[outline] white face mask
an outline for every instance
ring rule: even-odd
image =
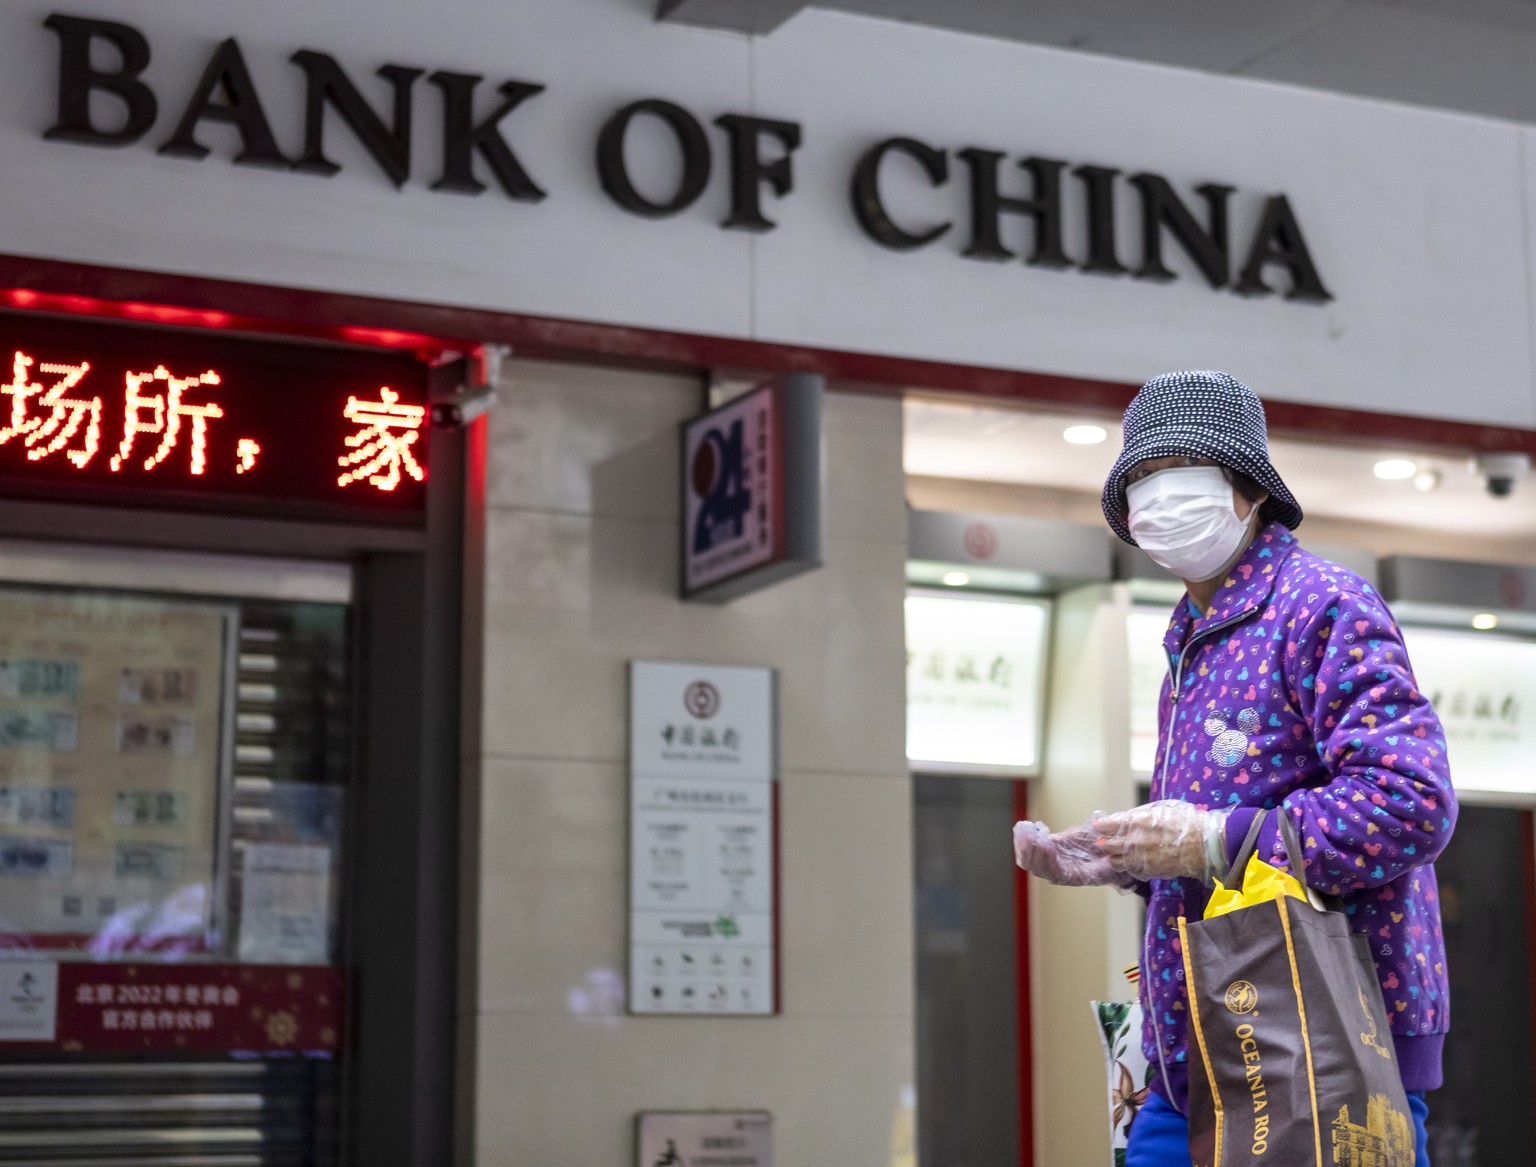
[[[1209,580],[1220,574],[1247,544],[1258,509],[1256,505],[1246,520],[1238,517],[1234,504],[1234,489],[1219,467],[1175,467],[1154,473],[1126,487],[1130,530],[1138,545],[1158,564],[1183,580],[1197,583]]]

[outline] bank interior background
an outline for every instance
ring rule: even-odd
[[[908,631],[908,750],[914,772],[918,995],[919,1162],[942,1165],[1020,1162],[1034,1107],[1055,1105],[1054,1078],[1080,1083],[1103,1061],[1085,991],[1074,982],[1062,946],[1103,959],[1128,1000],[1135,992],[1120,971],[1137,958],[1140,917],[1134,898],[1000,880],[1009,821],[1028,816],[1065,828],[1097,809],[1146,800],[1155,751],[1157,694],[1166,669],[1160,646],[1168,612],[1183,590],[1141,553],[1117,543],[1102,524],[1097,494],[1119,446],[1118,418],[961,402],[913,393],[905,404],[905,462],[910,520]],[[1273,461],[1306,509],[1302,544],[1349,566],[1382,589],[1401,621],[1417,675],[1445,722],[1462,813],[1455,837],[1438,863],[1454,1005],[1445,1063],[1446,1086],[1430,1096],[1431,1146],[1436,1167],[1525,1165],[1536,1136],[1532,1063],[1536,882],[1532,843],[1536,767],[1536,483],[1459,451],[1271,432]],[[1135,1102],[1104,1079],[1100,1113]]]

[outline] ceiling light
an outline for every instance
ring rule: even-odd
[[[952,571],[946,573],[941,577],[941,581],[944,585],[952,587],[963,587],[970,583],[970,574],[960,571]]]
[[[1413,485],[1420,493],[1429,493],[1435,491],[1441,486],[1443,478],[1442,473],[1436,469],[1425,469],[1420,471],[1413,477]]]
[[[1474,629],[1485,631],[1495,629],[1499,624],[1498,615],[1491,613],[1481,613],[1473,616],[1471,623]]]
[[[1417,474],[1418,468],[1412,460],[1392,458],[1378,461],[1374,466],[1374,473],[1377,478],[1385,480],[1403,480],[1412,478]]]
[[[1091,424],[1082,424],[1067,427],[1063,433],[1064,440],[1071,444],[1078,445],[1095,445],[1104,442],[1108,436],[1107,430],[1103,427]]]

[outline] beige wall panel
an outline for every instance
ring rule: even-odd
[[[641,459],[624,456],[636,447],[637,437],[657,434],[675,452],[675,426],[701,410],[706,392],[700,378],[543,362],[518,361],[505,366],[497,405],[489,419],[488,505],[580,514],[605,513],[614,517],[674,519],[680,491],[672,479],[677,458]],[[628,466],[634,472],[626,490],[622,472]]]
[[[520,360],[505,368],[497,407],[489,417],[487,494],[490,507],[675,522],[679,511],[678,425],[701,411],[705,390],[696,378]],[[887,456],[892,445],[901,443],[902,412],[888,397],[835,394],[825,398],[824,425],[827,437],[824,536],[829,540],[905,541],[904,470]]]
[[[480,844],[482,856],[479,976],[481,1010],[564,1013],[574,1004],[600,1011],[623,1012],[622,991],[614,1000],[613,985],[624,978],[626,966],[627,781],[623,764],[492,758],[483,763],[484,789]]]
[[[898,403],[889,398],[839,394],[826,397],[824,420],[827,437],[824,538],[833,542],[850,539],[901,543],[905,556],[906,531],[905,476],[900,460],[893,465],[886,454],[894,443],[899,450],[902,440],[902,414]]]
[[[782,843],[781,889],[783,1005],[786,1014],[794,1016],[909,1015],[914,1008],[910,781],[903,775],[894,778],[792,773],[781,782]]]
[[[904,756],[904,515],[899,402],[834,394],[826,400],[825,568],[723,607],[678,602],[678,421],[698,411],[703,387],[689,378],[513,361],[490,425],[483,597],[483,709],[478,736],[478,917],[471,958],[476,972],[474,1162],[481,1164],[628,1164],[636,1110],[764,1106],[776,1112],[779,1162],[890,1164],[893,1133],[908,1129],[914,1073],[910,791]],[[785,1016],[770,1019],[632,1018],[623,1013],[627,910],[626,663],[635,658],[772,666],[780,670],[782,951]]]
[[[488,515],[484,749],[490,755],[624,760],[626,747],[627,661],[639,658],[774,666],[781,670],[781,750],[784,769],[893,774],[904,773],[904,544],[843,541],[828,543],[825,567],[724,606],[679,603],[675,597],[677,531],[674,525],[500,510]]]
[[[640,1110],[767,1108],[775,1114],[775,1162],[796,1167],[889,1167],[895,1129],[906,1122],[914,1071],[910,1017],[733,1019],[581,1018],[493,1013],[482,1020],[478,1163],[490,1167],[625,1167],[633,1162],[633,1115]]]
[[[1035,879],[1030,886],[1035,1076],[1036,1162],[1050,1164],[1109,1162],[1105,1067],[1089,1006],[1091,999],[1129,999],[1132,991],[1117,971],[1138,958],[1136,932],[1127,931],[1125,913],[1134,903],[1109,888],[1060,888]],[[1123,683],[1125,654],[1125,600],[1122,587],[1095,586],[1062,595],[1057,606],[1044,773],[1031,790],[1030,814],[1057,831],[1085,821],[1096,810],[1119,810],[1131,804],[1134,787],[1128,772],[1128,727]]]
[[[626,970],[625,930],[627,787],[623,765],[532,759],[488,759],[484,766],[479,984],[481,1010],[563,1014],[575,1008],[622,1013],[623,1001],[612,990]],[[890,890],[911,885],[910,788],[906,778],[793,773],[781,783],[782,960],[785,1015],[901,1015],[912,1010],[912,921],[909,898]]]

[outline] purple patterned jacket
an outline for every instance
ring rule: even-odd
[[[1376,590],[1352,572],[1305,552],[1285,526],[1273,522],[1260,531],[1197,621],[1187,598],[1176,608],[1164,641],[1171,667],[1159,705],[1159,765],[1152,782],[1152,798],[1178,798],[1205,808],[1232,807],[1227,829],[1228,857],[1234,857],[1255,816],[1279,805],[1294,818],[1306,855],[1310,884],[1340,898],[1355,930],[1369,938],[1407,1090],[1431,1089],[1441,1084],[1440,1052],[1448,1022],[1448,989],[1434,860],[1450,838],[1457,816],[1442,727],[1427,698],[1418,691],[1396,622]],[[1192,880],[1156,880],[1143,889],[1148,898],[1147,930],[1141,957],[1145,1051],[1155,1065],[1162,1063],[1153,1088],[1187,1112],[1187,998],[1176,920],[1201,917],[1210,889]],[[1285,864],[1274,825],[1260,839],[1259,853]]]

